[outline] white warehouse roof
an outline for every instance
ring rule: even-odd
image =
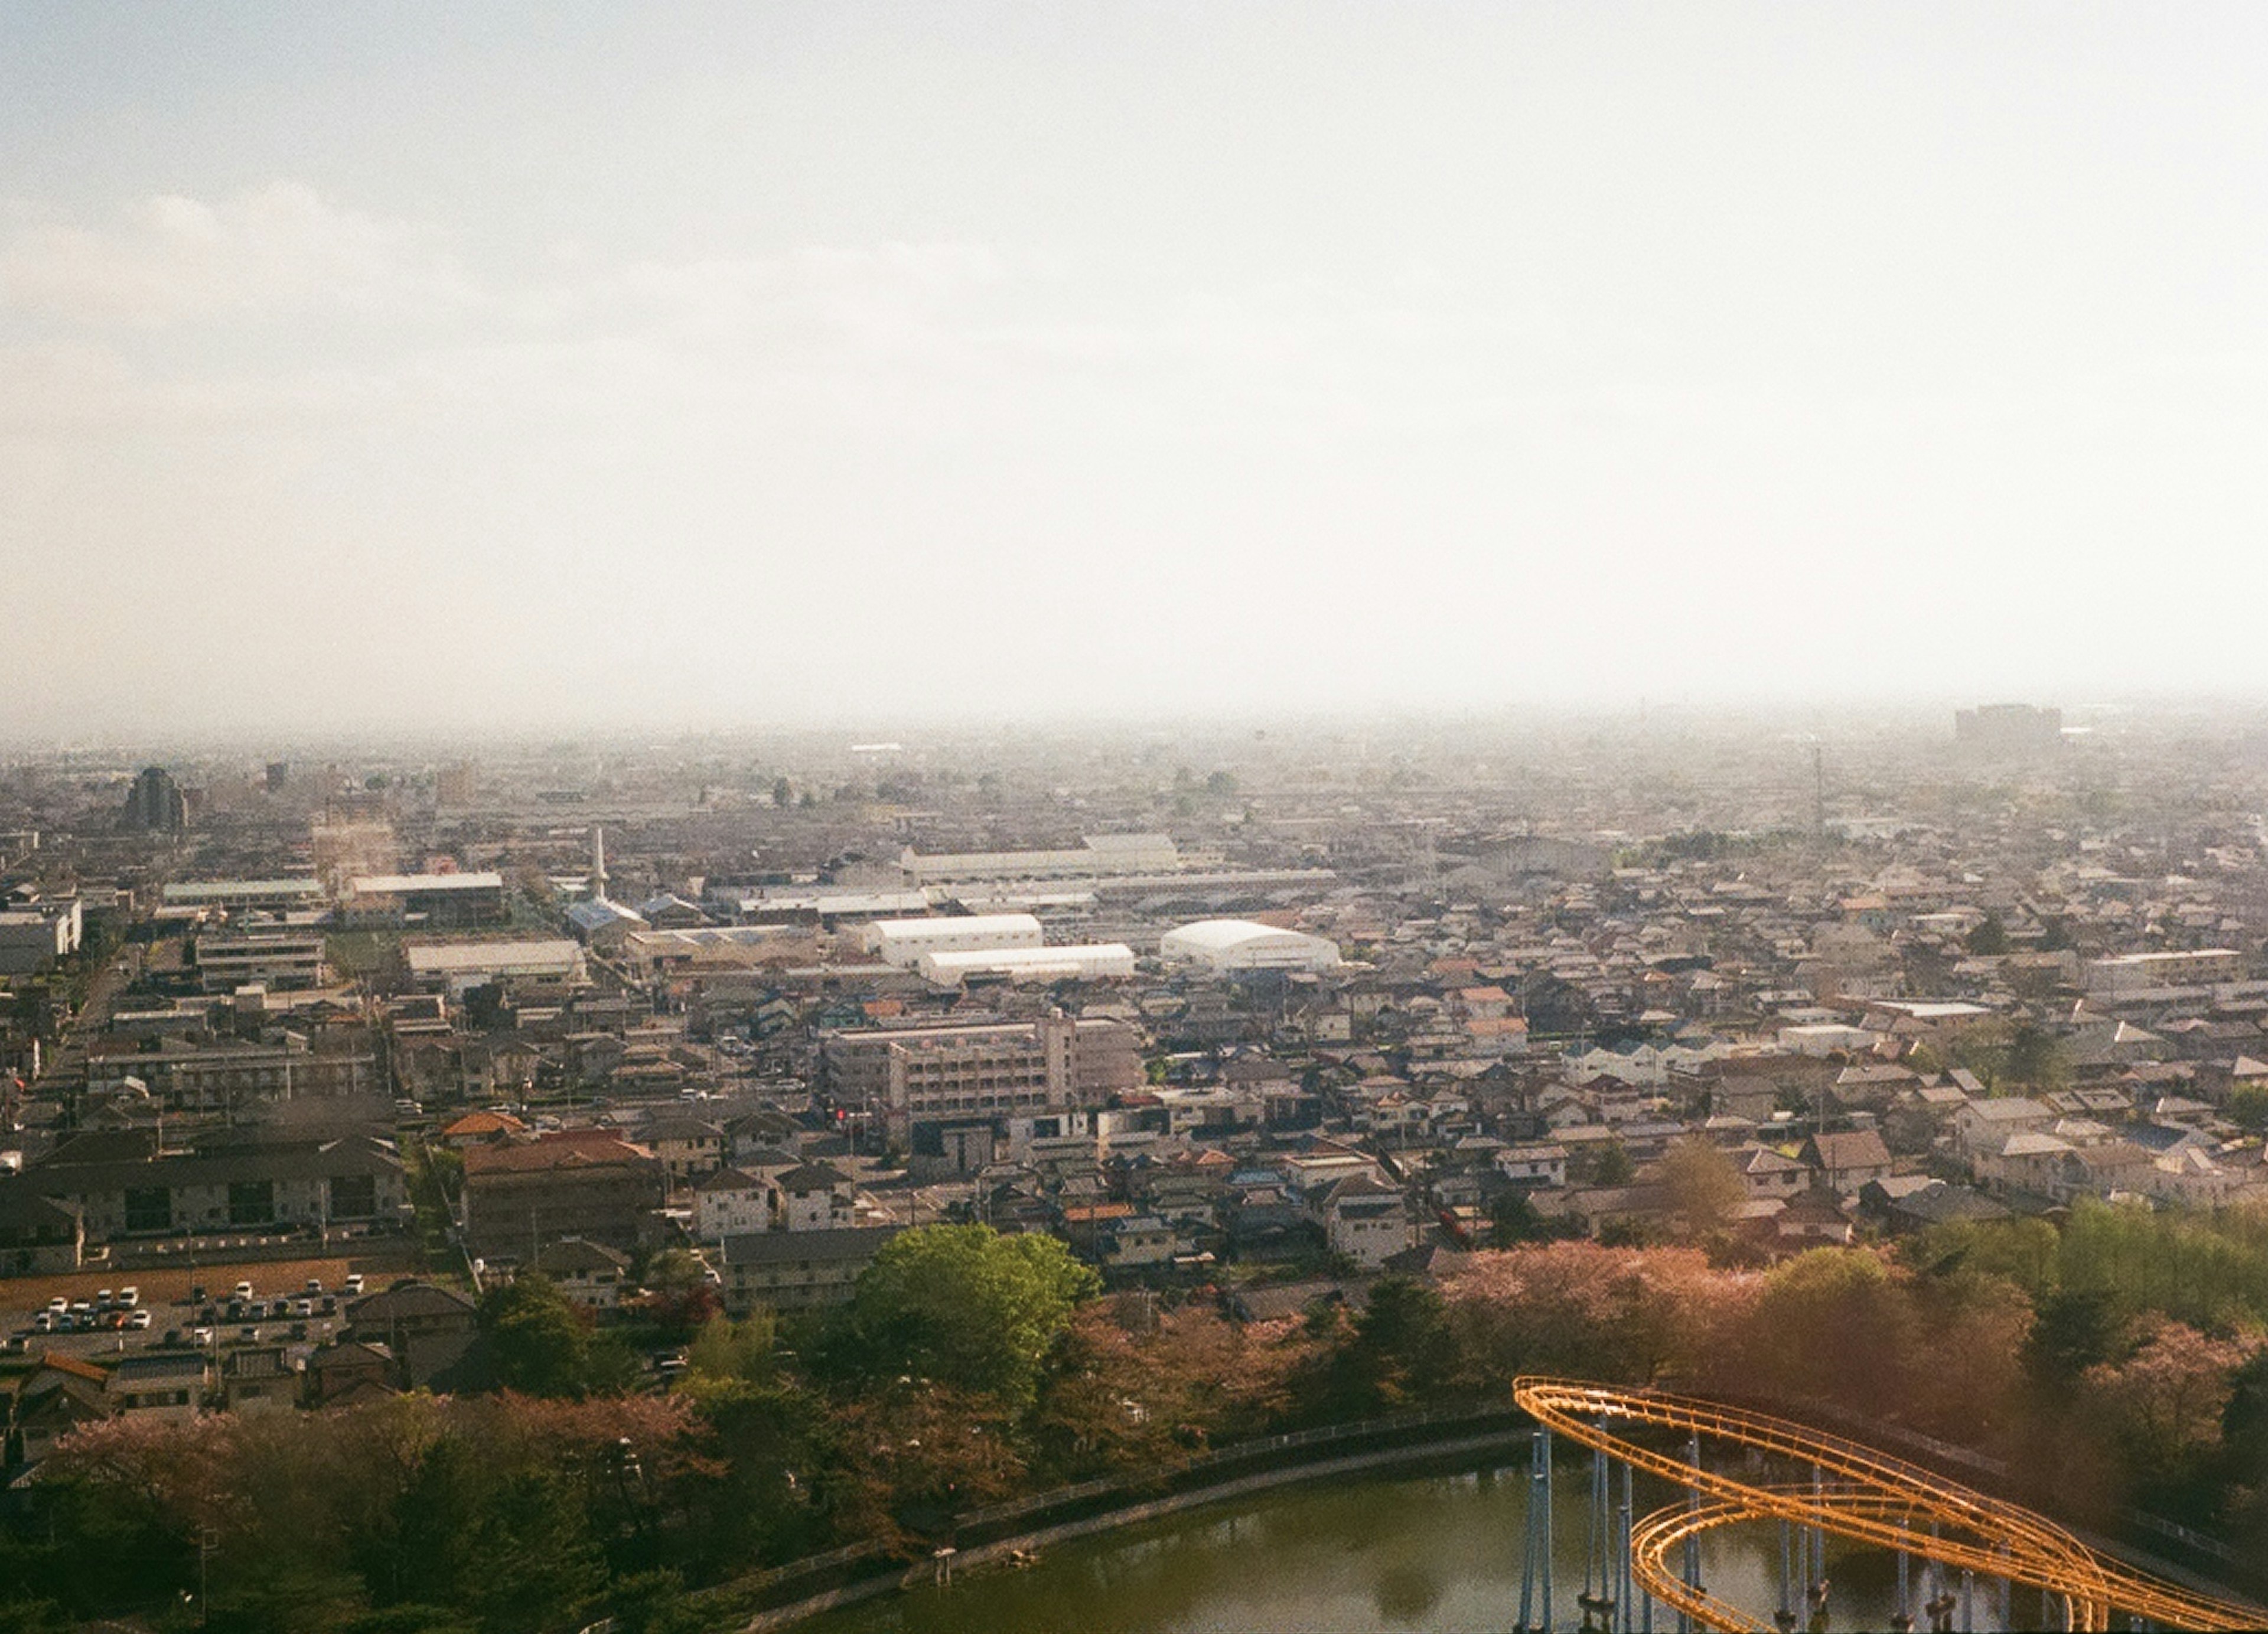
[[[1007,948],[984,951],[939,951],[924,953],[917,968],[924,979],[941,985],[953,985],[971,975],[998,975],[1024,980],[1132,976],[1137,961],[1131,948],[1123,943]]]
[[[1160,954],[1168,961],[1202,964],[1218,970],[1257,969],[1326,969],[1341,961],[1337,945],[1324,938],[1247,920],[1219,919],[1198,922],[1168,931],[1160,940]]]
[[[1036,948],[1044,943],[1044,931],[1038,919],[1028,914],[999,914],[876,921],[866,927],[862,946],[887,963],[909,968],[924,953],[934,951],[990,951],[1005,948]]]

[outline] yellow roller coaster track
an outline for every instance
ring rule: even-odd
[[[2268,1627],[2268,1609],[2201,1595],[2135,1571],[2084,1544],[2061,1527],[2034,1512],[1949,1482],[1933,1472],[1853,1441],[1780,1418],[1697,1398],[1528,1376],[1514,1383],[1517,1404],[1552,1432],[1690,1490],[1694,1499],[1648,1515],[1631,1527],[1631,1575],[1648,1593],[1712,1630],[1749,1630],[1771,1626],[1684,1582],[1668,1564],[1671,1549],[1716,1527],[1775,1519],[2042,1591],[2063,1602],[2068,1627],[2105,1630],[2115,1610],[2169,1628],[2235,1631]],[[1609,1430],[1609,1425],[1677,1432],[1742,1454],[1745,1461],[1773,1457],[1815,1471],[1814,1485],[1759,1485],[1694,1464]]]

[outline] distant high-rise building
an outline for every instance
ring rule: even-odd
[[[2060,710],[2014,703],[1981,706],[1955,711],[1955,743],[1963,748],[1991,753],[2033,753],[2061,747],[2063,719]]]
[[[471,761],[456,762],[442,767],[435,774],[435,796],[438,805],[454,807],[470,805],[474,801],[476,786],[476,768]]]
[[[267,762],[265,769],[266,788],[272,792],[280,792],[286,789],[290,781],[291,770],[290,764],[286,760]]]
[[[139,774],[129,790],[122,815],[123,827],[133,832],[179,834],[187,827],[188,806],[183,792],[170,774],[162,768],[151,766]]]

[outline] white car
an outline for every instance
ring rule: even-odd
[[[152,1314],[148,1309],[137,1308],[133,1311],[128,1319],[127,1325],[133,1329],[146,1330],[152,1325]]]
[[[129,1309],[136,1308],[140,1305],[138,1287],[135,1285],[126,1285],[118,1290],[115,1301],[119,1306]]]
[[[253,1284],[248,1281],[239,1281],[234,1287],[232,1293],[234,1299],[249,1301],[253,1297],[254,1292]]]
[[[356,1272],[347,1276],[343,1284],[343,1292],[350,1296],[359,1296],[364,1292],[364,1278],[363,1273]]]

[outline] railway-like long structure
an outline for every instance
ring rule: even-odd
[[[1791,1628],[1825,1609],[1824,1540],[1828,1535],[1879,1547],[1898,1557],[1898,1627],[1972,1625],[1978,1583],[2000,1595],[2000,1610],[1987,1616],[2007,1626],[2014,1589],[2036,1592],[2043,1615],[2074,1630],[2109,1630],[2117,1618],[2161,1628],[2235,1631],[2268,1627],[2268,1609],[2206,1595],[2139,1571],[2090,1547],[2047,1518],[1857,1442],[1779,1417],[1685,1395],[1528,1376],[1515,1382],[1515,1400],[1539,1424],[1521,1621],[1523,1630],[1550,1627],[1550,1441],[1555,1435],[1592,1449],[1592,1558],[1580,1600],[1586,1628],[1638,1634],[1658,1601],[1685,1626],[1740,1631]],[[1709,1594],[1699,1579],[1699,1539],[1715,1528],[1777,1521],[1782,1530],[1781,1602],[1770,1620]],[[1636,1470],[1684,1489],[1684,1500],[1639,1518],[1630,1513]],[[1915,1604],[1911,1563],[1941,1589]],[[1683,1438],[1683,1456],[1661,1450],[1664,1435]],[[1614,1465],[1622,1467],[1622,1503],[1614,1504]],[[1530,1622],[1540,1582],[1543,1619]]]

